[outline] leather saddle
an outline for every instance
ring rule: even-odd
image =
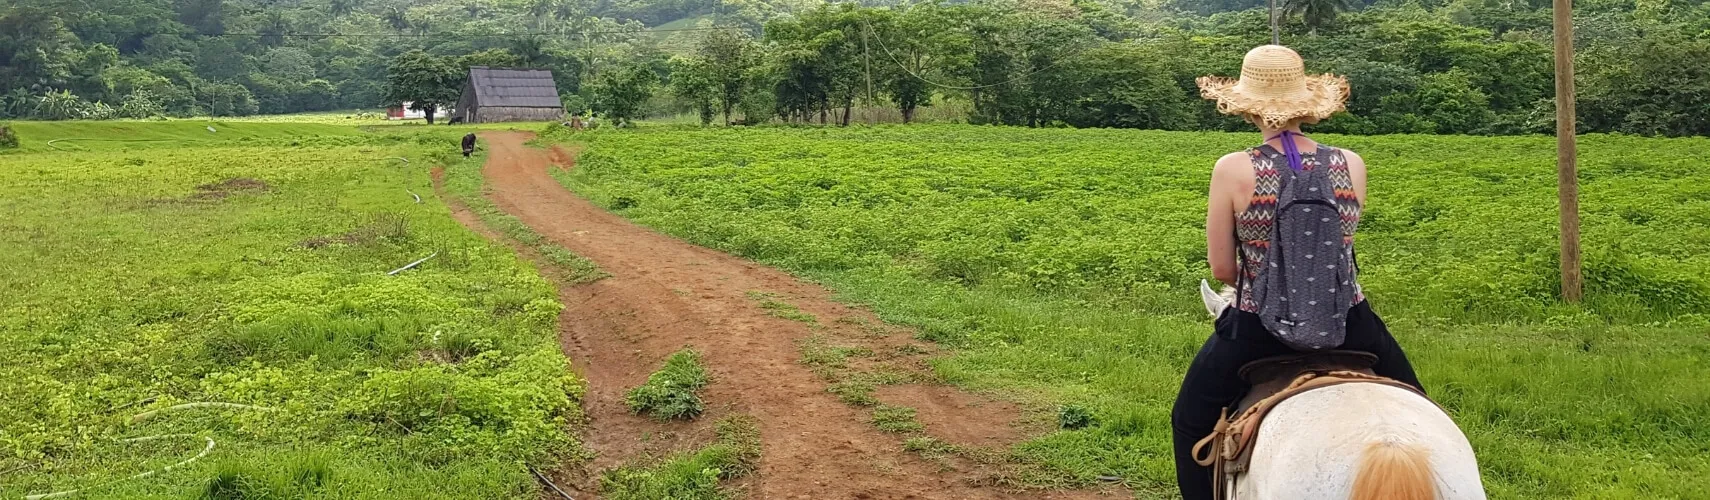
[[[1352,372],[1368,375],[1376,375],[1371,369],[1378,360],[1377,356],[1368,352],[1332,350],[1328,351],[1286,355],[1260,359],[1243,365],[1238,371],[1239,375],[1250,387],[1246,395],[1240,399],[1231,413],[1237,416],[1263,399],[1280,393],[1302,374],[1311,373]]]
[[[1273,407],[1292,396],[1314,389],[1345,383],[1375,383],[1395,386],[1418,392],[1411,386],[1388,378],[1376,376],[1371,369],[1379,359],[1366,351],[1327,351],[1279,356],[1258,360],[1245,365],[1237,372],[1252,388],[1233,408],[1225,408],[1214,431],[1195,445],[1193,455],[1198,464],[1216,468],[1214,495],[1220,499],[1233,498],[1233,492],[1227,490],[1236,476],[1246,471],[1252,452],[1252,447],[1264,418]]]

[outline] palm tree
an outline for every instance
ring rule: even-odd
[[[540,36],[526,36],[516,38],[511,41],[509,51],[520,58],[526,67],[539,67],[550,61],[545,51],[545,42]]]
[[[1283,16],[1300,16],[1309,30],[1309,34],[1316,35],[1318,28],[1326,25],[1335,20],[1340,12],[1354,10],[1354,6],[1351,0],[1283,0]]]
[[[529,15],[537,21],[548,14],[553,11],[557,3],[553,0],[531,0],[526,4],[526,9]]]
[[[335,18],[350,14],[360,7],[360,0],[330,0],[328,7],[329,13]]]
[[[273,10],[267,12],[265,23],[260,31],[262,35],[261,42],[266,45],[273,46],[283,45],[286,34],[290,31],[290,23],[283,13],[277,10]]]
[[[392,6],[382,15],[382,19],[388,23],[395,30],[401,32],[409,28],[410,24],[403,9],[396,6]]]
[[[552,14],[554,19],[560,22],[565,22],[583,17],[585,7],[582,3],[572,0],[558,0]]]

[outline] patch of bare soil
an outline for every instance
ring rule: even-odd
[[[269,191],[273,188],[264,181],[258,179],[240,177],[228,179],[214,183],[203,184],[196,187],[193,192],[183,197],[148,200],[145,205],[204,204],[217,202],[237,194],[251,194]]]
[[[318,249],[336,245],[364,245],[386,240],[407,238],[409,234],[408,218],[400,214],[381,213],[374,216],[367,222],[349,231],[338,235],[313,237],[299,242],[298,246],[310,249]]]
[[[591,462],[572,464],[550,474],[559,484],[579,491],[578,499],[597,493],[599,471],[629,460],[688,448],[707,440],[706,424],[732,412],[755,416],[761,431],[762,455],[757,473],[738,482],[739,492],[756,499],[825,498],[1096,498],[1100,492],[1019,490],[1000,478],[1008,464],[924,457],[903,449],[903,436],[882,431],[872,424],[870,407],[842,401],[827,388],[842,382],[873,380],[882,390],[867,392],[887,404],[916,408],[928,434],[957,445],[1002,448],[1036,431],[1014,424],[1021,413],[1016,406],[932,383],[923,362],[935,348],[915,341],[906,330],[885,325],[870,313],[833,301],[831,291],[769,268],[642,228],[567,191],[547,173],[559,154],[568,165],[574,156],[525,147],[528,133],[484,133],[490,152],[484,171],[492,202],[546,238],[598,264],[611,278],[561,288],[560,344],[589,385],[584,407],[590,420],[584,442],[597,455]],[[705,392],[709,411],[694,423],[662,423],[630,414],[623,402],[623,392],[640,384],[671,353],[686,346],[700,351],[713,380]],[[453,207],[454,217],[492,238],[468,210]]]
[[[574,164],[574,159],[577,151],[567,150],[564,146],[558,145],[553,145],[549,151],[549,159],[551,164],[561,169],[570,169]]]

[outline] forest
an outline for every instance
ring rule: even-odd
[[[1192,78],[1208,74],[1235,75],[1244,51],[1271,38],[1265,3],[1254,0],[1003,0],[830,3],[807,0],[107,0],[17,0],[0,9],[0,119],[44,120],[232,116],[378,108],[408,100],[424,108],[451,103],[468,65],[551,68],[568,110],[596,112],[619,123],[648,115],[692,113],[703,123],[850,123],[853,108],[891,108],[906,122],[922,107],[952,105],[967,110],[953,120],[981,124],[1227,131],[1242,126],[1199,99]],[[1347,75],[1354,90],[1346,115],[1317,127],[1318,131],[1357,134],[1411,133],[1505,135],[1552,133],[1554,109],[1549,1],[1531,0],[1279,0],[1281,40],[1302,53],[1311,70]],[[1710,133],[1710,68],[1710,5],[1696,0],[1588,0],[1575,7],[1579,130],[1680,137]]]

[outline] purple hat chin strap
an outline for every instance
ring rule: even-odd
[[[1304,167],[1299,150],[1294,140],[1295,137],[1304,137],[1304,135],[1289,131],[1283,131],[1278,135],[1269,139],[1272,140],[1281,139],[1284,152],[1288,160],[1290,168],[1295,171],[1301,171]]]

